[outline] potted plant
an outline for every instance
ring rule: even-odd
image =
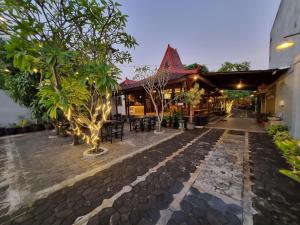
[[[199,89],[199,85],[200,84],[196,83],[193,88],[192,88],[187,92],[185,94],[185,101],[188,105],[189,104],[190,109],[189,116],[189,121],[187,125],[187,129],[192,129],[194,128],[193,119],[193,115],[194,109],[193,109],[196,105],[200,104],[201,98],[202,100],[202,96],[204,93],[204,89]]]
[[[174,111],[176,112],[173,112],[172,118],[173,124],[172,123],[173,128],[178,129],[179,127],[179,116],[178,112]]]

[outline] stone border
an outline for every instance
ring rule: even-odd
[[[86,159],[94,159],[101,156],[102,155],[106,154],[108,153],[108,149],[106,148],[101,147],[98,149],[102,149],[103,151],[99,153],[94,154],[89,152],[93,150],[94,149],[89,149],[84,151],[83,154],[83,158]]]
[[[245,134],[245,145],[243,157],[243,170],[244,174],[243,181],[242,203],[243,211],[243,222],[242,220],[243,225],[253,225],[253,214],[255,214],[255,211],[252,206],[252,195],[253,197],[252,188],[251,176],[250,165],[250,157],[249,150],[250,152],[249,145],[249,134],[247,131]]]
[[[88,177],[94,176],[97,173],[104,170],[109,168],[115,164],[116,164],[123,161],[124,160],[153,147],[161,143],[173,138],[178,135],[184,133],[181,131],[164,138],[159,141],[141,148],[133,152],[116,159],[101,166],[93,169],[89,171],[75,176],[51,187],[47,188],[36,193],[34,195],[32,198],[32,202],[36,201],[38,199],[47,197],[48,195],[61,189],[65,187],[74,185],[77,182]]]

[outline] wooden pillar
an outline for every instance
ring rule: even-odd
[[[129,116],[129,107],[128,94],[125,94],[125,111],[127,116]]]

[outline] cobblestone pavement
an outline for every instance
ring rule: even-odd
[[[299,214],[300,210],[299,184],[280,174],[278,170],[287,166],[285,162],[267,134],[263,133],[249,133],[245,131],[214,129],[204,129],[188,131],[138,154],[80,181],[69,187],[64,188],[44,198],[37,201],[30,207],[24,208],[10,216],[0,218],[0,224],[49,225],[172,225],[239,225],[243,224],[266,225],[299,225],[300,218]],[[254,195],[251,191],[251,179],[254,184],[253,189]],[[250,168],[253,173],[250,178]]]
[[[64,188],[50,195],[46,198],[38,200],[34,203],[32,207],[26,207],[16,212],[9,217],[2,217],[2,221],[11,221],[7,224],[26,224],[30,225],[41,224],[72,224],[76,218],[84,215],[100,205],[104,199],[109,198],[122,189],[122,187],[134,181],[137,177],[142,175],[155,165],[192,140],[206,129],[190,132],[186,132],[145,151],[114,165],[107,169],[100,172],[93,176],[82,180],[78,182],[73,186]]]
[[[273,143],[271,137],[266,134],[250,133],[249,138],[252,160],[252,165],[254,184],[253,191],[256,196],[253,200],[254,207],[257,212],[254,216],[254,225],[300,225],[300,184],[279,173],[279,169],[283,169],[288,168],[288,166]]]
[[[83,151],[89,148],[87,145],[71,146],[72,141],[70,137],[60,138],[49,138],[54,136],[53,131],[34,132],[22,135],[18,135],[0,138],[0,172],[1,176],[0,187],[0,217],[7,213],[8,208],[11,212],[23,206],[31,205],[34,200],[40,196],[56,190],[62,186],[68,185],[68,181],[78,180],[85,176],[86,173],[96,171],[114,160],[135,152],[144,147],[155,143],[178,133],[178,130],[168,130],[163,134],[159,136],[148,132],[129,132],[129,127],[124,127],[124,140],[114,139],[112,144],[108,142],[103,143],[103,147],[107,148],[109,152],[99,158],[87,160],[83,158]],[[5,155],[9,156],[7,160]]]
[[[207,225],[217,225],[219,224],[238,225],[242,224],[243,218],[243,207],[242,203],[243,187],[243,155],[246,147],[245,138],[245,132],[237,131],[225,131],[221,139],[216,145],[210,156],[206,160],[206,164],[193,184],[191,188],[186,194],[180,204],[180,208],[175,211],[167,224],[170,225],[192,224]]]
[[[175,194],[179,192],[183,188],[184,182],[188,180],[197,167],[214,146],[222,134],[224,130],[212,130],[201,138],[189,146],[182,152],[164,166],[157,170],[157,172],[150,175],[143,181],[134,186],[132,190],[119,198],[114,202],[112,207],[103,209],[99,214],[91,218],[88,224],[91,225],[121,224],[140,225],[155,224],[158,220],[160,216],[160,210],[167,209],[173,199]]]

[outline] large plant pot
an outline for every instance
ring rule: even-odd
[[[189,130],[193,130],[195,127],[196,126],[192,123],[189,123],[188,121],[187,126],[188,131]]]
[[[179,120],[179,129],[185,129],[185,120],[181,120],[183,119]]]

